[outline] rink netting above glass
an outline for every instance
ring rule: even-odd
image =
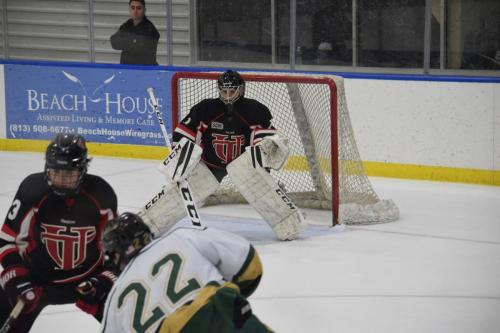
[[[322,209],[331,209],[334,213],[338,211],[338,222],[350,224],[388,222],[398,219],[399,210],[392,200],[380,200],[364,171],[356,144],[349,116],[344,90],[343,78],[335,76],[319,76],[259,73],[243,74],[246,83],[245,97],[256,99],[268,107],[273,115],[273,125],[278,129],[279,133],[289,139],[290,156],[282,171],[271,171],[273,178],[283,188],[299,207]],[[179,73],[174,76],[173,83],[174,88],[173,107],[177,109],[177,116],[181,119],[187,114],[193,105],[206,98],[218,98],[217,79],[219,73]],[[205,201],[205,205],[246,202],[227,176],[223,181],[219,190]],[[335,158],[336,142],[332,142],[332,120],[337,119],[338,157],[336,165]],[[331,99],[336,87],[337,105]],[[332,170],[338,166],[338,177],[332,176]],[[336,201],[335,193],[339,194]]]

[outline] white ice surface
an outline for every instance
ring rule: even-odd
[[[243,205],[202,208],[202,218],[207,225],[235,232],[249,239],[259,252],[264,266],[264,276],[258,289],[250,299],[255,313],[277,332],[297,333],[322,332],[366,333],[435,332],[443,333],[500,332],[500,187],[494,187],[458,184],[374,178],[372,182],[381,198],[392,198],[401,209],[400,221],[380,225],[351,227],[327,227],[331,216],[327,212],[306,210],[307,219],[311,224],[297,241],[277,242],[271,230],[250,207]],[[162,176],[156,170],[157,161],[107,158],[96,156],[90,167],[90,173],[101,175],[110,182],[118,194],[120,211],[137,210],[162,184]],[[43,169],[43,154],[0,152],[0,213],[5,215],[20,182],[26,175]],[[72,305],[47,307],[36,321],[31,332],[97,332],[99,325],[93,318],[79,311]]]

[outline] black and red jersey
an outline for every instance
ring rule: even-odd
[[[23,180],[16,194],[0,232],[0,262],[4,268],[13,265],[25,265],[38,280],[59,283],[67,283],[77,281],[86,277],[102,267],[103,259],[103,250],[101,244],[101,236],[107,222],[116,216],[117,208],[117,199],[114,191],[110,185],[100,177],[88,174],[84,175],[78,193],[67,197],[57,195],[50,189],[45,178],[45,172],[30,175]]]
[[[226,105],[219,98],[203,100],[191,108],[189,113],[179,124],[174,131],[173,140],[175,144],[184,136],[194,141],[203,148],[202,160],[210,167],[224,168],[232,161],[244,152],[245,147],[257,144],[263,137],[275,134],[276,130],[271,123],[272,115],[268,108],[256,100],[242,97],[232,105]]]

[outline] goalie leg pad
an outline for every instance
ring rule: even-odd
[[[138,214],[150,228],[152,232],[156,235],[162,234],[171,228],[186,215],[186,210],[178,188],[176,183],[170,182],[165,185],[141,210]],[[218,188],[219,183],[204,163],[199,163],[195,168],[187,180],[193,190],[193,195],[195,203],[200,207],[200,203],[204,200]]]
[[[271,227],[279,240],[291,240],[297,238],[298,234],[306,225],[301,212],[298,208],[286,194],[274,181],[272,177],[264,168],[253,168],[250,152],[246,151],[226,167],[229,176],[237,188],[243,196],[259,213],[263,218]]]

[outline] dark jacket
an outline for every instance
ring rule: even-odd
[[[127,20],[110,39],[113,49],[122,50],[120,61],[121,64],[157,65],[156,56],[158,42],[160,35],[153,23],[144,16],[143,20],[136,26],[134,26],[132,19]]]

